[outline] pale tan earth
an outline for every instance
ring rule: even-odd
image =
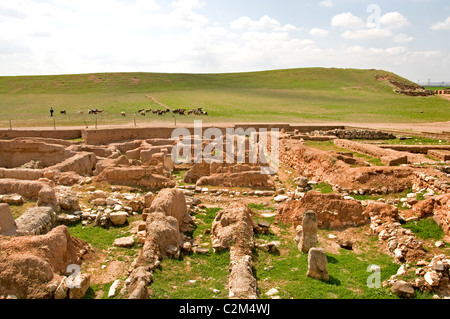
[[[426,132],[435,133],[450,132],[450,121],[445,122],[417,123],[369,123],[347,122],[310,122],[288,123],[293,126],[300,125],[306,126],[333,125],[340,125],[350,127],[364,128],[380,130],[388,130],[418,132]],[[177,125],[173,124],[175,123],[154,121],[144,124],[146,125],[139,124],[135,127],[161,127],[161,123],[166,127],[193,127],[193,123],[184,123]],[[211,122],[203,120],[203,125],[221,127],[225,127],[233,125],[254,124],[264,124],[266,123],[246,122],[239,123],[225,122]],[[97,129],[134,127],[134,123],[130,122],[129,124],[117,125],[99,125]],[[24,127],[20,128],[15,128],[15,130],[44,130],[53,129],[53,127]],[[60,127],[66,129],[85,129],[85,126],[69,126],[67,127]],[[450,100],[450,94],[446,98]],[[269,123],[273,125],[278,123]]]

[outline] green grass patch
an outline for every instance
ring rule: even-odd
[[[202,235],[203,236],[206,229],[211,229],[212,225],[213,222],[216,216],[217,212],[218,212],[223,209],[222,208],[214,207],[207,207],[203,212],[199,212],[195,215],[196,221],[196,225],[194,230],[190,233],[188,235],[194,238],[195,238],[200,235]],[[205,236],[209,237],[209,233]]]
[[[265,211],[269,211],[271,212],[276,211],[276,208],[266,205],[268,204],[262,203],[250,203],[246,206],[252,210]]]
[[[323,182],[316,185],[312,185],[312,188],[313,190],[321,192],[322,194],[326,194],[331,193],[333,192],[333,188],[327,183]]]
[[[165,259],[161,262],[161,266],[153,272],[153,280],[149,287],[151,298],[156,299],[226,299],[228,295],[226,287],[229,263],[229,251],[222,251],[222,252],[204,255],[199,255],[195,254],[189,255],[182,255],[179,260],[173,259]],[[212,290],[217,289],[217,293]]]
[[[132,235],[128,231],[128,226],[116,227],[111,227],[107,229],[101,227],[87,226],[82,226],[82,224],[78,224],[73,226],[68,226],[71,236],[73,236],[88,242],[95,248],[103,250],[111,247],[115,239],[125,237]]]
[[[395,93],[386,81],[377,81],[376,76],[391,76],[402,82],[412,83],[392,73],[381,70],[368,70],[328,68],[304,68],[256,72],[215,74],[111,73],[37,76],[0,76],[0,127],[9,128],[9,119],[13,128],[42,126],[53,127],[53,119],[57,126],[86,126],[122,124],[134,126],[134,115],[140,109],[153,109],[162,107],[149,99],[149,95],[173,109],[202,107],[210,114],[200,118],[206,122],[280,122],[353,122],[356,117],[362,122],[371,123],[377,122],[412,123],[450,120],[447,101],[437,96],[425,97],[410,97]],[[174,123],[173,114],[162,116],[147,114],[147,116],[136,115],[137,126],[149,123]],[[191,123],[199,117],[187,116],[176,116],[177,123]],[[105,110],[96,116],[87,114],[90,107]],[[52,106],[56,115],[51,119],[49,111]],[[67,111],[67,116],[59,114],[62,109]],[[125,117],[121,116],[122,111],[126,113]]]
[[[421,220],[407,222],[407,223],[402,225],[403,228],[409,229],[414,233],[420,238],[425,239],[441,240],[444,236],[444,232],[440,226],[435,222],[433,218],[419,219]]]
[[[444,140],[440,140],[428,138],[419,137],[411,136],[411,137],[404,139],[397,138],[393,139],[383,140],[355,140],[357,141],[370,144],[375,144],[396,145],[449,145],[450,143],[450,142]]]
[[[255,272],[262,298],[267,298],[265,292],[276,286],[282,299],[368,299],[398,298],[390,292],[389,288],[368,288],[367,279],[372,273],[367,271],[368,267],[373,264],[378,265],[381,269],[381,283],[397,272],[398,267],[389,256],[372,251],[368,253],[356,254],[352,251],[340,250],[340,254],[333,254],[327,253],[328,262],[327,267],[330,277],[330,281],[317,280],[306,276],[308,265],[308,256],[299,251],[295,242],[291,241],[282,245],[281,250],[289,252],[276,255],[258,250],[256,254]]]
[[[354,156],[359,158],[375,166],[385,166],[385,164],[383,164],[379,158],[374,157],[363,154],[344,148],[337,146],[332,142],[334,141],[305,141],[305,142],[308,147],[312,147],[323,151],[342,152],[348,153],[352,153],[353,155]]]

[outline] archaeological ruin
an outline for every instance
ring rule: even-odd
[[[171,271],[167,260],[186,262],[188,256],[225,258],[225,277],[222,288],[211,285],[210,298],[250,299],[267,298],[289,298],[289,290],[281,284],[284,277],[296,275],[312,284],[326,282],[331,286],[337,282],[335,255],[341,252],[355,256],[363,251],[367,241],[400,270],[381,281],[381,288],[393,297],[415,298],[418,293],[426,293],[435,298],[450,298],[450,145],[445,143],[429,145],[390,144],[399,134],[353,127],[276,124],[239,125],[217,126],[217,130],[225,135],[228,128],[247,130],[253,127],[257,133],[257,146],[261,141],[261,127],[268,132],[265,153],[252,161],[251,134],[243,135],[244,150],[240,159],[212,147],[214,140],[211,135],[203,136],[209,126],[199,133],[191,126],[183,127],[189,134],[180,139],[172,136],[175,127],[75,129],[47,130],[0,130],[0,299],[61,299],[102,298],[102,292],[95,292],[92,287],[96,284],[107,287],[106,298],[133,299],[155,299],[161,275]],[[442,240],[423,239],[404,225],[431,219],[443,233]],[[174,155],[183,143],[185,158],[194,157],[198,149],[214,157],[177,162]],[[93,244],[87,231],[115,234],[108,244]],[[273,154],[276,146],[278,156],[277,169],[268,175],[269,164],[263,156]],[[300,263],[285,269],[275,261],[292,255]],[[186,286],[204,285],[215,282],[215,277],[187,281]],[[264,257],[277,266],[259,266]],[[361,268],[366,269],[371,260],[365,254]],[[236,150],[238,139],[223,144]],[[181,290],[180,284],[169,283],[171,291]],[[450,135],[443,134],[440,140],[450,142]],[[276,131],[277,145],[270,139]],[[193,264],[186,264],[186,273]]]

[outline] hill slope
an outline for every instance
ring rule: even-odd
[[[392,73],[380,70],[305,68],[256,72],[215,74],[125,73],[110,73],[67,75],[0,77],[0,126],[9,127],[8,120],[13,120],[16,126],[51,126],[48,109],[52,106],[56,111],[58,125],[82,125],[93,121],[86,113],[91,107],[106,111],[97,117],[99,124],[116,124],[130,122],[130,117],[121,117],[120,113],[134,114],[139,109],[161,108],[152,98],[172,108],[190,108],[203,107],[209,114],[208,121],[253,121],[276,122],[345,121],[378,122],[433,121],[450,120],[448,102],[436,97],[419,98],[403,96],[393,92],[392,81],[382,80],[388,78],[407,87],[413,87],[417,85]],[[139,117],[139,122],[154,121],[173,121],[172,115]],[[179,117],[178,121],[193,122],[193,117]],[[58,114],[60,110],[66,110],[71,119]]]

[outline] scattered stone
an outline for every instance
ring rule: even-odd
[[[442,241],[438,241],[435,243],[435,247],[440,248],[444,248],[446,246],[444,242]]]
[[[194,253],[200,254],[205,255],[203,254],[208,254],[209,252],[209,248],[194,247],[193,249]]]
[[[279,291],[275,288],[271,288],[270,290],[265,293],[265,295],[270,296],[268,297],[274,296],[279,294]]]
[[[14,205],[19,206],[24,204],[25,202],[24,198],[21,195],[17,194],[13,194],[9,195],[0,195],[0,203],[4,203],[10,205]]]
[[[128,247],[132,247],[134,244],[134,238],[133,236],[129,236],[127,237],[117,238],[113,243],[114,246],[128,248]]]
[[[189,242],[184,242],[182,247],[184,251],[189,252],[193,251],[192,250],[192,244]]]
[[[424,276],[424,280],[431,286],[433,287],[438,286],[440,281],[440,277],[436,271],[432,270],[433,271],[428,271]]]
[[[62,213],[64,214],[58,214],[56,218],[58,223],[61,224],[68,226],[73,225],[81,221],[81,215],[67,214]]]
[[[114,281],[109,290],[108,294],[108,298],[112,298],[116,295],[118,287],[123,284],[123,281],[118,279]]]
[[[119,226],[125,224],[127,220],[128,214],[125,212],[114,212],[109,215],[110,220],[113,225]]]
[[[275,197],[274,200],[276,202],[281,202],[286,200],[290,197],[289,196],[283,195],[279,195]]]
[[[352,250],[353,248],[353,242],[351,240],[347,239],[342,239],[338,240],[338,243],[341,248],[348,250]]]
[[[392,286],[391,289],[392,293],[400,297],[401,298],[408,298],[406,299],[414,298],[416,297],[416,293],[413,287],[410,283],[401,280],[397,280]]]

